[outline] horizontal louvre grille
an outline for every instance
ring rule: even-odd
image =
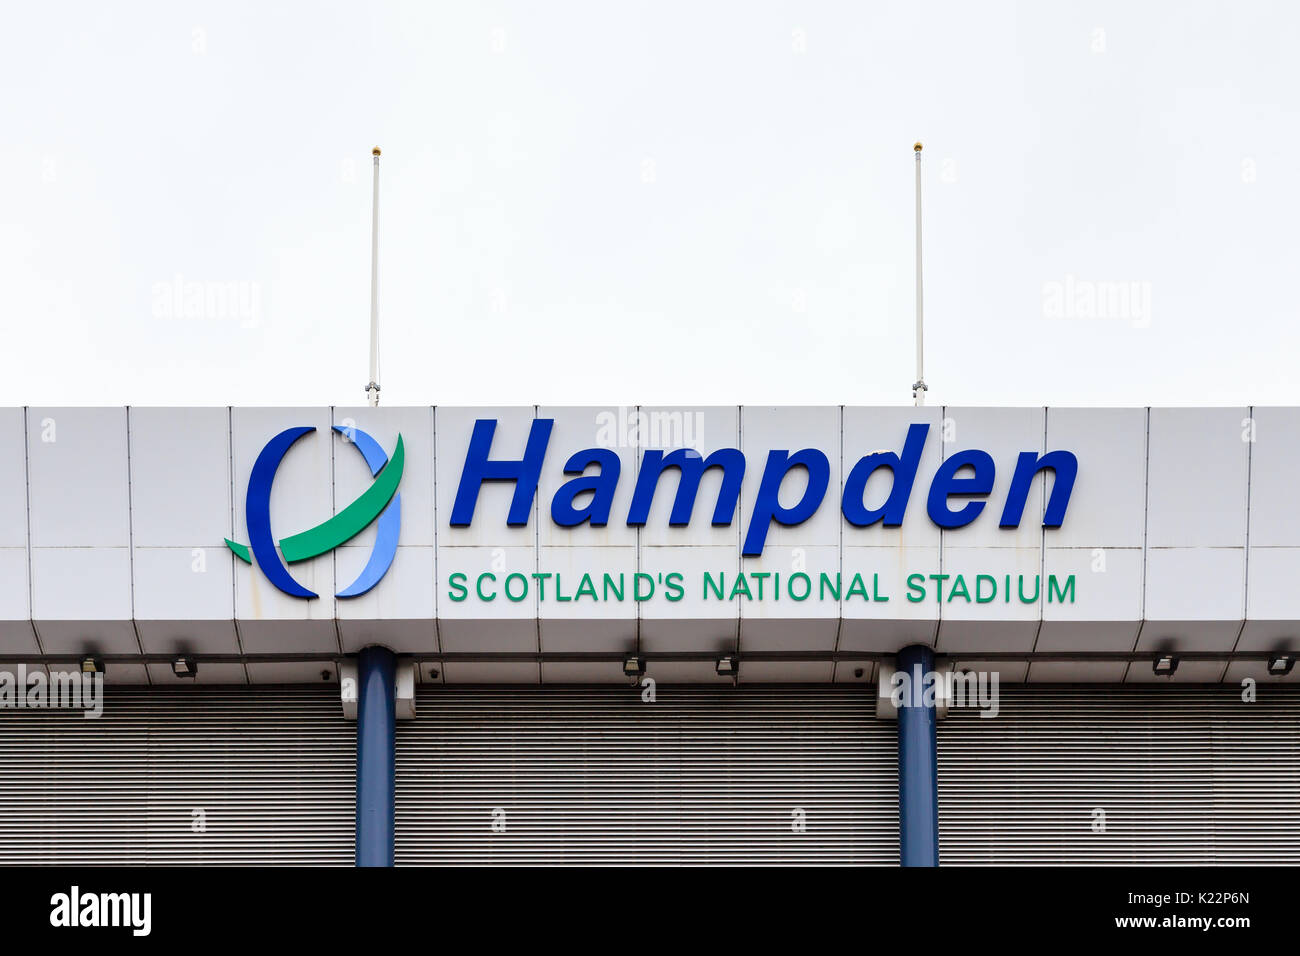
[[[122,689],[108,686],[101,718],[87,720],[80,712],[0,709],[0,862],[79,864],[352,864],[354,853],[355,799],[355,725],[343,719],[337,688]],[[204,832],[194,832],[196,809],[204,812]]]
[[[473,689],[448,687],[421,691],[415,721],[399,723],[397,750],[397,863],[492,863],[897,863],[896,731],[893,724],[874,718],[874,695],[861,689],[659,688],[654,704],[641,701],[641,689]],[[795,832],[796,810],[803,810],[804,832]]]
[[[874,697],[860,688],[660,688],[656,703],[642,703],[639,689],[491,688],[422,688],[417,719],[397,725],[397,858],[399,863],[896,863],[898,851],[895,723],[874,718]],[[1264,685],[1256,703],[1242,703],[1238,688],[1002,687],[998,718],[956,709],[938,723],[941,856],[942,863],[1300,863],[1300,692]],[[49,710],[0,710],[0,863],[351,864],[353,854],[355,725],[342,719],[336,688],[110,689],[102,719]],[[1105,832],[1093,832],[1094,808],[1105,811]],[[205,811],[206,832],[193,832],[194,810]],[[496,809],[504,811],[504,832],[492,830]],[[805,832],[793,829],[796,808],[803,810]]]
[[[1260,685],[1257,702],[1244,703],[1236,685],[1217,688],[1143,688],[1109,687],[1066,688],[1002,687],[999,717],[982,720],[974,710],[953,710],[938,729],[941,863],[1217,864],[1300,863],[1300,694],[1290,688]],[[1093,832],[1095,809],[1105,812],[1105,832]]]

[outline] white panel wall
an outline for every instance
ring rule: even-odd
[[[1149,420],[1149,437],[1145,621],[1137,644],[1139,650],[1157,650],[1169,646],[1205,651],[1231,651],[1240,633],[1245,607],[1247,480],[1251,443],[1243,438],[1247,408],[1192,409],[1152,408]]]
[[[636,649],[637,622],[636,602],[632,600],[633,577],[637,570],[638,529],[627,525],[628,510],[634,492],[640,448],[638,432],[623,425],[637,408],[599,407],[541,408],[537,417],[554,421],[547,461],[539,486],[538,559],[540,572],[553,576],[545,580],[546,598],[539,596],[541,649],[549,653],[630,652]],[[608,522],[603,528],[584,524],[567,528],[556,525],[549,514],[556,491],[578,476],[563,473],[568,457],[587,448],[603,448],[618,454],[620,474]],[[604,573],[623,581],[624,601],[604,600]],[[584,575],[589,573],[601,600],[574,597]],[[585,494],[575,501],[578,508],[590,501],[591,495]],[[594,465],[584,472],[588,477],[598,473]]]
[[[289,427],[312,426],[316,432],[301,437],[283,459],[271,492],[272,533],[277,541],[315,526],[333,515],[331,414],[328,408],[306,409],[235,408],[231,411],[234,485],[235,540],[247,546],[246,499],[251,467],[269,440]],[[235,568],[236,623],[245,649],[249,654],[285,646],[305,652],[320,653],[340,649],[335,622],[335,593],[334,556],[329,554],[289,566],[290,575],[319,597],[308,600],[286,595],[273,586],[258,568],[237,561]]]
[[[829,483],[820,507],[810,519],[792,527],[770,522],[762,555],[742,558],[742,568],[757,599],[757,583],[752,574],[766,572],[774,576],[762,580],[771,590],[766,600],[737,599],[741,621],[740,652],[796,648],[801,651],[832,651],[835,647],[839,629],[839,602],[821,599],[816,586],[823,572],[833,577],[840,572],[841,416],[840,407],[785,407],[747,406],[741,409],[741,437],[747,465],[741,496],[742,545],[750,529],[752,515],[770,450],[783,450],[792,454],[808,448],[824,451],[829,461]],[[800,503],[809,482],[804,468],[791,469],[779,490],[778,503],[787,509]],[[805,572],[814,583],[813,595],[803,601],[784,600],[791,574]],[[776,575],[783,582],[777,590]]]
[[[860,573],[872,592],[887,597],[887,601],[843,599],[839,650],[889,652],[914,643],[934,645],[941,608],[934,602],[908,602],[907,577],[915,572],[926,576],[940,572],[940,529],[926,517],[926,495],[942,456],[941,407],[843,408],[843,483],[858,460],[877,451],[890,451],[901,456],[909,426],[921,422],[930,425],[903,525],[888,529],[881,523],[862,529],[845,522],[842,526],[844,589],[848,589],[855,573]],[[891,474],[882,468],[871,477],[863,499],[868,507],[880,508],[892,490]]]
[[[490,458],[522,460],[536,410],[532,407],[494,408],[439,408],[435,409],[435,426],[440,451],[436,463],[437,554],[439,633],[442,650],[455,653],[534,652],[539,650],[537,593],[531,587],[525,600],[510,602],[501,592],[506,576],[519,573],[529,579],[538,568],[537,555],[538,502],[535,497],[528,524],[512,528],[506,521],[515,486],[512,482],[487,482],[479,490],[474,519],[469,527],[452,527],[449,520],[476,419],[497,419]],[[448,599],[450,575],[458,572],[469,575],[469,586],[472,590],[481,575],[494,575],[495,600],[485,604],[472,597],[459,603]],[[540,674],[536,665],[532,665],[533,675]]]
[[[26,449],[24,413],[22,409],[0,409],[0,653],[33,654],[38,650],[30,615],[30,583],[28,557]]]
[[[1243,651],[1300,651],[1300,601],[1296,597],[1300,580],[1300,497],[1297,493],[1297,477],[1300,472],[1300,408],[1252,408],[1254,442],[1251,446],[1247,622],[1237,648]]]
[[[962,576],[973,597],[976,575],[985,573],[995,578],[999,590],[993,602],[983,605],[960,598],[949,600],[956,580],[945,581],[937,649],[950,652],[975,650],[1026,651],[1032,649],[1042,617],[1041,587],[1038,601],[1029,604],[1020,600],[1021,578],[1026,596],[1036,593],[1032,582],[1042,569],[1043,475],[1036,476],[1019,526],[1013,530],[998,527],[1019,453],[1026,451],[1043,452],[1045,436],[1045,410],[1041,408],[970,408],[948,407],[944,409],[944,458],[966,449],[981,449],[992,455],[996,468],[992,492],[982,500],[987,504],[972,524],[942,531],[942,569],[945,574]],[[925,596],[927,601],[937,600],[932,585]],[[1008,574],[1012,590],[1010,601],[1005,600]],[[962,499],[956,499],[951,510],[960,509]]]
[[[720,469],[710,469],[700,483],[691,527],[670,527],[669,518],[677,490],[676,471],[666,472],[654,497],[646,525],[640,530],[640,570],[656,577],[675,572],[684,574],[687,595],[681,602],[648,602],[638,605],[640,646],[645,653],[682,651],[709,652],[736,651],[741,610],[736,602],[704,598],[703,582],[705,572],[726,572],[731,583],[741,568],[741,530],[744,521],[742,500],[732,525],[714,527],[710,521],[723,483]],[[641,410],[653,419],[690,422],[694,446],[704,457],[721,448],[741,448],[739,410],[736,406],[695,407],[643,406]],[[713,664],[687,664],[675,673],[678,680],[716,681]],[[668,673],[659,668],[656,675]]]
[[[49,654],[126,654],[140,651],[132,619],[130,515],[130,494],[128,484],[127,411],[123,408],[30,408],[27,412],[33,619],[42,648]]]
[[[230,411],[226,408],[129,408],[133,586],[137,627],[145,653],[239,654],[240,650],[234,626],[234,558],[222,539],[234,535],[230,473]]]
[[[7,409],[0,419],[0,654],[340,653],[374,642],[415,654],[626,653],[886,652],[919,641],[974,662],[990,651],[1300,651],[1300,615],[1292,586],[1300,572],[1300,516],[1292,487],[1300,435],[1300,409],[728,408]],[[223,547],[225,535],[247,544],[245,498],[252,462],[272,436],[295,425],[315,426],[285,457],[271,497],[276,540],[318,524],[346,506],[373,481],[357,450],[329,428],[334,423],[365,428],[391,453],[399,431],[407,449],[398,558],[380,586],[359,599],[333,597],[365,564],[375,537],[373,526],[336,552],[290,567],[292,575],[321,596],[309,602],[282,594]],[[748,464],[735,520],[729,528],[710,526],[722,475],[704,477],[690,528],[669,526],[677,474],[667,472],[644,528],[625,524],[643,451],[686,443],[706,455],[721,447],[743,448]],[[472,528],[450,528],[450,515],[473,423],[478,417],[499,419],[492,457],[519,459],[537,415],[556,421],[536,498],[525,527],[506,526],[512,484],[485,485]],[[860,457],[880,449],[900,453],[909,423],[931,424],[903,528],[855,528],[841,520],[840,502],[847,473]],[[762,557],[742,559],[741,546],[770,449],[826,451],[831,483],[816,516],[796,527],[771,526]],[[608,526],[559,529],[549,515],[568,455],[590,446],[612,446],[622,470]],[[926,515],[926,495],[944,454],[980,447],[994,457],[997,477],[982,514],[967,527],[941,533]],[[1042,530],[1045,478],[1038,476],[1018,530],[998,527],[1018,453],[1061,448],[1078,455],[1079,473],[1063,528]],[[611,662],[461,661],[445,664],[443,680],[620,681]],[[728,589],[742,570],[809,574],[815,596],[804,602],[705,599],[703,573],[726,572]],[[1036,603],[935,601],[930,573],[992,574],[1002,589],[1007,574],[1041,580]],[[741,668],[743,681],[856,679],[848,658],[842,662],[750,663]],[[625,576],[625,601],[555,601],[555,574],[570,595],[587,572],[602,592],[604,573]],[[1117,680],[1115,665],[1034,664],[1029,680]],[[845,593],[856,572],[881,600],[817,600],[821,572],[840,575]],[[659,591],[671,571],[684,575],[685,600],[631,600],[635,575],[650,575]],[[655,663],[660,680],[717,681],[711,660]],[[449,577],[456,571],[472,590],[481,573],[496,600],[450,600]],[[1044,602],[1048,575],[1075,576],[1074,603]],[[881,470],[866,489],[867,505],[878,506],[889,491],[889,474]],[[502,585],[512,572],[529,587],[524,601],[507,600]],[[926,601],[907,601],[909,573],[925,574]],[[792,504],[803,489],[797,471],[782,487],[782,502]],[[548,601],[538,603],[538,571],[548,573]],[[1202,679],[1209,669],[1183,666],[1178,679]],[[1128,680],[1145,680],[1150,667],[1123,667]],[[124,664],[115,671],[145,679],[145,667]],[[289,672],[263,667],[258,680]],[[638,410],[648,430],[629,428]],[[221,679],[241,679],[238,664]]]
[[[401,498],[401,527],[397,555],[381,583],[362,596],[336,600],[340,639],[344,651],[355,651],[369,644],[379,643],[399,652],[426,653],[438,650],[435,554],[436,524],[434,505],[435,433],[432,407],[360,407],[333,409],[333,425],[344,428],[358,428],[372,436],[392,458],[399,433],[405,450],[404,471],[397,491]],[[334,474],[333,513],[341,511],[370,487],[374,479],[359,450],[337,431],[331,436]],[[357,579],[371,556],[376,536],[374,523],[334,553],[335,575],[339,591]]]
[[[1047,409],[1047,414],[1047,450],[1066,449],[1076,454],[1080,465],[1064,524],[1058,529],[1045,529],[1044,576],[1055,575],[1062,581],[1075,574],[1075,603],[1045,603],[1036,651],[1132,651],[1142,616],[1144,561],[1144,516],[1146,504],[1146,443],[1147,413],[1145,409]]]

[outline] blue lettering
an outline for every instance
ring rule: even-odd
[[[1040,457],[1034,452],[1020,452],[999,527],[1007,528],[1018,527],[1020,523],[1034,476],[1041,470],[1052,470],[1054,478],[1043,521],[1044,527],[1057,528],[1061,526],[1078,470],[1077,457],[1071,452],[1060,450],[1050,452]]]
[[[674,467],[681,473],[669,521],[671,526],[685,526],[690,523],[701,479],[707,469],[718,467],[723,472],[722,483],[712,520],[714,526],[729,526],[732,522],[739,498],[746,460],[739,449],[725,448],[715,451],[706,458],[693,449],[678,449],[666,454],[659,450],[648,450],[644,454],[627,520],[628,526],[641,526],[646,523],[654,494],[663,471]]]
[[[928,513],[933,522],[943,528],[957,528],[971,523],[984,509],[986,503],[973,501],[956,511],[949,510],[947,502],[950,497],[983,497],[990,493],[994,483],[995,465],[991,456],[982,450],[972,449],[959,452],[946,459],[937,470],[929,492],[927,507]],[[974,475],[958,477],[957,473],[964,467],[973,468]]]
[[[915,480],[923,448],[927,438],[929,424],[914,424],[909,427],[902,455],[887,451],[865,456],[852,468],[846,481],[842,501],[842,509],[846,519],[855,526],[867,527],[883,519],[885,527],[896,527],[902,524]],[[892,475],[892,487],[889,497],[879,509],[867,509],[864,503],[865,488],[872,474],[879,468],[888,468]]]
[[[795,526],[805,521],[815,513],[824,498],[829,482],[830,468],[827,456],[818,449],[804,449],[792,454],[785,450],[770,451],[760,484],[743,547],[742,553],[747,556],[761,555],[772,519],[785,526]],[[793,469],[803,467],[808,474],[808,482],[801,500],[789,509],[780,505],[779,490],[787,474]]]
[[[565,474],[584,475],[566,483],[558,489],[551,506],[552,519],[560,526],[571,527],[587,521],[594,527],[606,527],[622,465],[616,452],[607,449],[589,448],[574,454],[565,464]],[[591,492],[593,497],[581,510],[573,505],[577,496]],[[592,464],[599,464],[601,471],[595,475],[587,476],[582,473]]]
[[[508,526],[523,526],[528,522],[554,419],[535,419],[532,424],[523,460],[493,460],[488,457],[497,423],[495,419],[480,419],[475,422],[452,511],[450,524],[455,527],[470,526],[483,481],[514,481],[516,486],[507,519]]]
[[[706,457],[690,448],[667,451],[653,449],[644,451],[627,516],[628,526],[644,526],[664,472],[675,469],[679,475],[668,523],[674,527],[690,524],[702,479],[711,468],[721,471],[721,484],[711,519],[714,526],[731,526],[738,506],[746,464],[745,455],[737,448],[719,448]],[[506,523],[512,527],[528,524],[554,424],[553,419],[534,419],[521,459],[495,459],[490,456],[497,420],[480,418],[474,425],[449,523],[456,528],[471,525],[483,482],[508,481],[515,485]],[[772,523],[793,527],[810,519],[821,506],[830,484],[830,462],[823,450],[807,448],[798,451],[774,450],[768,453],[741,550],[745,556],[761,555]],[[845,477],[841,506],[844,519],[856,527],[902,525],[913,492],[930,425],[919,422],[908,427],[901,454],[883,450],[860,458]],[[607,526],[621,474],[621,459],[612,449],[593,447],[578,451],[565,462],[564,473],[575,477],[560,486],[551,503],[551,518],[559,527]],[[986,501],[972,500],[955,509],[953,499],[983,499],[992,492],[997,468],[992,457],[984,450],[968,449],[954,453],[940,464],[928,490],[926,509],[931,520],[943,529],[966,527],[984,511]],[[1043,454],[1027,451],[1019,454],[1000,519],[1001,528],[1019,527],[1036,475],[1047,470],[1054,475],[1043,518],[1043,527],[1061,527],[1078,473],[1078,458],[1070,451],[1056,450]],[[871,476],[883,467],[891,472],[889,495],[879,507],[869,508],[864,501]],[[787,476],[796,469],[804,470],[808,481],[797,503],[783,506],[779,494]],[[463,579],[452,581],[452,598],[462,600],[469,589]],[[476,583],[481,600],[493,599],[483,593],[483,583],[496,577],[482,574]],[[975,601],[985,602],[983,583],[977,578]],[[926,593],[909,579],[909,588]],[[600,471],[586,474],[594,464]]]

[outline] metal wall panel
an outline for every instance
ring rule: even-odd
[[[415,720],[397,725],[397,864],[677,864],[898,863],[896,725],[874,717],[874,696],[860,688],[659,688],[655,703],[642,702],[640,688],[544,688],[519,690],[441,687],[421,690]],[[797,832],[800,810],[806,828]]]
[[[1300,514],[1290,488],[1300,455],[1300,408],[1081,409],[928,407],[482,408],[26,408],[0,414],[0,652],[36,660],[57,655],[352,653],[373,640],[405,653],[501,654],[481,676],[519,681],[609,680],[554,667],[523,667],[503,655],[582,651],[703,654],[706,660],[663,662],[675,681],[715,682],[710,655],[730,652],[892,652],[917,641],[975,662],[986,653],[1019,651],[1264,652],[1296,650],[1300,623],[1289,585],[1300,571]],[[294,575],[322,596],[309,602],[278,591],[259,568],[234,558],[220,539],[246,541],[247,480],[268,439],[286,428],[310,424],[318,430],[284,459],[270,496],[275,531],[283,535],[313,527],[370,484],[369,469],[328,426],[352,421],[391,442],[399,431],[409,438],[398,559],[380,587],[354,600],[336,600],[336,586],[368,562],[373,527],[328,554],[295,564]],[[723,477],[715,468],[701,481],[693,523],[674,527],[668,520],[681,480],[668,469],[643,528],[625,525],[641,453],[663,445],[744,449],[750,460],[733,523],[715,527],[709,519]],[[538,415],[553,416],[555,427],[527,524],[507,525],[511,482],[486,482],[472,527],[451,528],[450,514],[476,420],[498,419],[491,457],[518,460]],[[742,558],[740,545],[768,452],[812,446],[829,455],[834,490],[804,525],[771,527],[763,556]],[[855,528],[839,516],[844,479],[859,458],[876,450],[902,451],[909,424],[931,425],[904,525]],[[568,455],[591,443],[618,449],[623,463],[611,523],[605,528],[556,528],[549,509]],[[571,601],[538,599],[539,582],[519,602],[499,595],[504,576],[556,572],[571,580],[588,570],[685,577],[682,600]],[[984,513],[969,526],[942,531],[926,516],[928,490],[941,457],[975,447],[993,452],[997,476]],[[1049,448],[1078,454],[1078,481],[1062,528],[1041,528],[1044,476],[1035,477],[1023,520],[1014,532],[998,524],[1018,452]],[[909,601],[908,577],[943,573],[1077,577],[1070,599],[1026,604],[957,596]],[[775,600],[709,597],[703,575],[756,569],[842,573],[848,580],[840,602]],[[1140,670],[1058,660],[1035,665],[1032,680],[1136,680]],[[493,582],[492,594],[462,600],[449,579],[456,572]],[[1186,662],[1175,682],[1211,681],[1224,671],[1215,662]],[[893,487],[890,471],[881,468],[864,497],[877,507]],[[120,662],[110,673],[113,682],[149,680],[144,664]],[[857,572],[873,585],[870,603],[846,594]],[[801,678],[830,680],[831,661],[824,660]],[[480,667],[459,662],[446,670],[476,680]],[[783,500],[801,491],[796,473]]]
[[[975,710],[951,710],[938,729],[941,864],[1300,864],[1300,693],[1289,687],[1259,685],[1256,702],[1242,702],[1240,687],[1004,687],[997,718],[980,718]],[[1104,832],[1094,829],[1099,810],[1104,812]]]
[[[108,687],[102,717],[88,720],[78,711],[0,709],[0,863],[137,865],[141,864],[352,865],[354,854],[355,795],[355,725],[343,719],[336,684],[318,689],[280,687],[126,690]]]

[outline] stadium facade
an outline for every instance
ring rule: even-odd
[[[1158,863],[1300,863],[1300,702],[1293,659],[1300,651],[1300,517],[1293,485],[1300,458],[1300,408],[729,407],[15,408],[0,410],[0,822],[0,861],[82,863]]]

